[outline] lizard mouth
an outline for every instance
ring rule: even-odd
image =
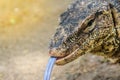
[[[82,50],[81,50],[78,48],[71,53],[71,54],[64,56],[61,57],[57,57],[57,59],[55,63],[57,64],[55,65],[64,65],[75,60],[76,59],[81,55],[83,55],[80,53],[83,53]],[[55,56],[54,55],[54,57],[55,57]]]

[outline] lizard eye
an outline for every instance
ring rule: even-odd
[[[90,21],[89,22],[87,25],[87,26],[83,32],[85,33],[89,33],[95,29],[95,23],[94,19]]]

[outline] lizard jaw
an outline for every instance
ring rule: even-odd
[[[61,57],[57,59],[55,63],[57,64],[55,65],[64,65],[75,60],[76,59],[80,56],[84,54],[84,52],[78,48],[70,54],[64,57]]]

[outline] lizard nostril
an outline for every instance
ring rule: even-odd
[[[54,55],[54,51],[53,50],[49,50],[49,54],[52,55]]]
[[[58,51],[55,50],[57,49],[50,49],[49,52],[50,56],[52,56],[57,57],[58,55]]]

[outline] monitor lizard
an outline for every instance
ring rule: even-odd
[[[101,56],[103,56],[114,61],[115,63],[119,63],[120,61],[120,0],[76,0],[71,4],[65,12],[61,14],[60,18],[60,22],[58,27],[52,39],[51,39],[49,51],[50,56],[53,56],[57,58],[56,63],[58,65],[63,65],[75,60],[76,59],[81,56],[85,54],[90,53]]]

